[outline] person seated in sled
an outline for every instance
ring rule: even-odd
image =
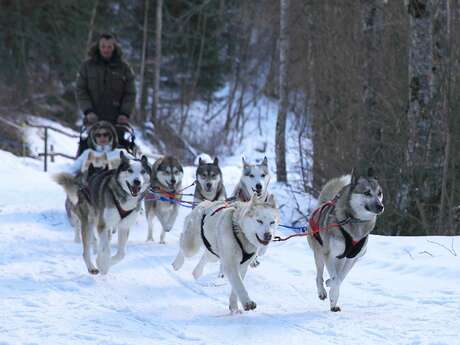
[[[120,151],[124,151],[127,156],[126,150],[122,148],[118,148],[118,138],[117,133],[113,125],[107,121],[99,121],[92,125],[89,129],[87,138],[85,144],[86,148],[81,154],[72,164],[68,171],[76,176],[81,173],[85,176],[85,173],[93,171],[111,169],[117,168],[120,163]]]
[[[90,48],[88,52],[88,58],[81,65],[77,76],[76,87],[76,97],[79,107],[84,115],[84,126],[88,127],[94,124],[98,121],[108,121],[116,127],[119,138],[118,139],[120,145],[126,148],[129,144],[134,145],[125,138],[126,131],[132,130],[129,124],[129,118],[134,108],[136,96],[135,80],[133,71],[129,65],[123,58],[122,50],[114,35],[106,33],[100,35],[97,41]],[[78,157],[87,147],[85,138],[81,138],[77,155]]]

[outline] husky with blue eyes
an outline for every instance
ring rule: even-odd
[[[245,311],[256,309],[256,304],[249,296],[243,282],[249,265],[261,250],[265,250],[273,238],[273,234],[279,222],[279,211],[276,205],[273,195],[263,195],[259,197],[254,193],[248,202],[237,201],[230,203],[223,201],[205,201],[199,204],[186,218],[183,231],[180,237],[180,248],[176,258],[172,265],[176,271],[183,266],[185,258],[193,257],[202,247],[206,249],[198,264],[193,271],[193,276],[197,279],[202,275],[204,267],[207,262],[215,262],[220,261],[225,277],[229,280],[232,288],[229,300],[229,308],[232,313],[239,312],[238,305],[238,300]]]

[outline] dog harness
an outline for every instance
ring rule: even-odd
[[[344,219],[336,223],[328,224],[325,228],[321,228],[319,224],[325,221],[325,220],[330,213],[334,211],[337,200],[341,197],[341,193],[339,193],[331,200],[327,201],[315,210],[308,221],[310,226],[310,233],[318,242],[323,247],[323,242],[320,235],[320,231],[335,227],[339,228],[345,240],[345,249],[343,253],[336,257],[340,259],[345,258],[354,258],[362,249],[368,237],[368,235],[357,241],[353,239],[351,235],[343,228],[343,225],[354,223],[366,222],[355,218],[351,215],[349,215]]]
[[[340,227],[340,230],[345,239],[345,249],[342,255],[337,256],[338,259],[347,258],[354,258],[362,249],[368,237],[367,235],[358,241],[354,240],[350,234],[342,227]]]
[[[240,261],[240,265],[251,259],[255,254],[255,252],[251,253],[246,252],[241,241],[237,235],[239,231],[238,226],[233,223],[232,222],[233,235],[242,252],[242,260]],[[204,224],[206,216],[206,214],[204,214],[201,220],[201,237],[204,244],[208,251],[209,251],[217,257],[220,258],[217,253],[214,252],[209,242],[206,238],[204,234]],[[226,204],[225,205],[213,211],[214,212],[209,215],[212,216],[214,215],[218,212],[224,209],[230,207],[228,206],[230,205]]]
[[[136,208],[130,209],[132,210],[127,210],[123,209],[113,193],[112,191],[112,198],[115,205],[118,211],[121,218],[122,219],[123,219],[130,215],[135,209]]]

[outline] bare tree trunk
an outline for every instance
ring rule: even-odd
[[[92,38],[92,37],[94,30],[95,19],[97,14],[97,9],[99,2],[99,0],[95,0],[94,5],[92,11],[89,27],[88,37],[87,40],[86,47],[88,50],[91,44]]]
[[[148,20],[149,6],[150,0],[145,0],[144,13],[143,41],[142,49],[141,62],[140,76],[139,97],[139,110],[138,114],[139,114],[138,122],[140,123],[145,122],[145,102],[146,98],[144,96],[147,91],[144,86],[145,67],[146,55],[148,36]]]
[[[289,0],[280,0],[280,72],[279,93],[280,101],[276,127],[276,146],[275,150],[276,154],[277,178],[277,182],[287,182],[286,161],[286,126],[288,106],[288,60],[289,38],[288,34],[289,10]]]
[[[433,176],[429,177],[428,173],[428,167],[431,163],[432,141],[431,133],[433,121],[433,116],[430,111],[430,107],[432,100],[432,82],[433,78],[432,47],[433,38],[432,31],[432,0],[410,0],[408,4],[408,10],[410,22],[409,63],[409,103],[407,115],[409,131],[407,150],[408,186],[407,190],[409,198],[409,213],[419,213],[418,217],[422,220],[426,219],[426,202],[432,195],[432,188]],[[424,220],[424,228],[428,225]]]
[[[152,120],[154,123],[159,120],[158,115],[160,96],[160,78],[161,56],[161,48],[162,40],[161,42],[162,30],[162,14],[163,0],[157,0],[156,17],[156,50],[155,67],[154,90],[154,103],[152,107]]]
[[[444,233],[442,230],[447,226],[448,222],[446,218],[447,185],[449,168],[450,154],[450,130],[448,120],[448,113],[449,109],[448,104],[449,85],[451,69],[450,60],[451,41],[450,36],[450,9],[448,0],[436,0],[434,4],[433,37],[433,88],[434,92],[433,119],[436,124],[435,128],[439,130],[435,134],[439,139],[439,160],[431,163],[439,166],[440,171],[442,167],[441,193],[439,205],[438,222],[437,227],[440,233]]]
[[[379,107],[377,96],[378,91],[381,90],[381,74],[384,70],[383,52],[383,35],[384,21],[383,0],[361,0],[361,27],[363,38],[362,43],[363,54],[364,58],[362,66],[363,74],[363,90],[362,101],[364,110],[362,119],[359,123],[359,138],[360,144],[356,146],[359,151],[357,155],[361,169],[367,166],[374,166],[379,159],[378,155],[381,148],[381,127],[379,121],[381,113]]]

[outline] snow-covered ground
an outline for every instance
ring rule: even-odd
[[[250,296],[258,305],[257,310],[231,316],[228,311],[229,285],[217,279],[218,265],[208,265],[203,278],[196,282],[190,274],[197,259],[187,262],[181,271],[175,272],[170,265],[178,249],[178,238],[187,209],[182,209],[173,231],[167,235],[167,245],[145,242],[147,232],[145,219],[141,216],[131,234],[126,258],[105,276],[91,276],[87,272],[81,256],[81,245],[73,242],[73,231],[65,216],[63,191],[42,171],[41,161],[22,159],[0,150],[0,344],[210,344],[316,344],[379,344],[460,344],[460,237],[419,237],[415,238],[371,236],[367,254],[350,273],[341,290],[342,313],[331,313],[327,303],[316,298],[314,261],[305,240],[301,238],[273,244],[259,267],[248,272],[246,283]],[[223,169],[227,190],[231,191],[239,178],[240,167],[227,164]],[[194,167],[186,167],[184,184],[193,182]],[[457,256],[453,255],[440,244],[450,248],[452,244]],[[51,170],[59,169],[51,164]]]

